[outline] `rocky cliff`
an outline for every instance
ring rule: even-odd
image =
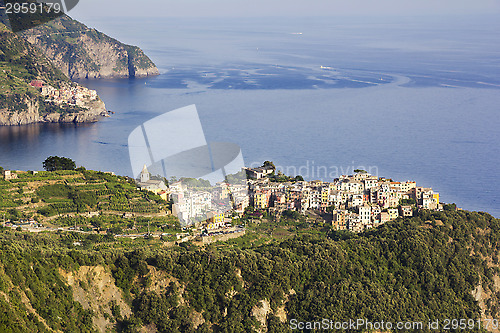
[[[4,25],[0,23],[0,125],[21,125],[39,122],[90,122],[97,121],[101,115],[106,114],[104,103],[97,96],[92,100],[87,100],[79,105],[72,105],[58,101],[61,103],[48,102],[47,97],[42,95],[40,87],[34,87],[33,82],[52,87],[57,91],[79,86],[69,81],[38,49],[16,34],[9,31]]]
[[[0,109],[0,125],[12,126],[19,125],[25,125],[33,123],[39,123],[43,122],[54,123],[75,123],[96,122],[103,116],[107,115],[104,103],[100,100],[95,101],[90,105],[88,109],[84,109],[76,112],[56,112],[42,113],[38,98],[34,98],[26,97],[22,102],[25,106],[24,111],[13,111],[6,108]]]
[[[152,61],[137,47],[124,44],[94,29],[89,28],[83,24],[65,15],[55,20],[22,33],[23,37],[42,51],[52,62],[55,66],[71,79],[84,78],[112,78],[141,77],[160,74]]]

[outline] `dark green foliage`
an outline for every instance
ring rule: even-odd
[[[411,198],[407,199],[400,199],[400,205],[416,205],[416,203],[415,199]]]
[[[181,178],[180,181],[182,181],[186,186],[196,188],[200,188],[206,187],[204,188],[211,187],[211,186],[210,182],[208,180],[191,178]]]
[[[162,332],[172,331],[178,328],[182,331],[193,327],[191,326],[189,321],[188,310],[186,307],[178,307],[178,298],[177,294],[178,290],[173,281],[168,287],[166,291],[160,294],[152,292],[142,292],[134,301],[134,311],[138,318],[145,323],[155,323],[157,328]]]
[[[299,219],[301,215],[299,212],[290,210],[286,210],[282,212],[283,217],[290,219]]]
[[[245,170],[242,170],[237,173],[233,174],[230,174],[226,175],[225,179],[227,183],[232,184],[245,184],[247,179],[247,175]]]
[[[5,300],[0,294],[0,302],[2,311],[0,311],[0,332],[28,332],[46,331],[45,327],[34,316],[29,313],[22,302],[20,292],[24,292],[31,305],[44,320],[51,329],[56,330],[76,332],[94,332],[92,325],[92,314],[88,311],[84,310],[81,305],[73,300],[73,294],[71,288],[64,283],[58,272],[58,267],[68,269],[76,264],[70,256],[64,255],[41,253],[40,244],[33,238],[26,239],[23,244],[1,237],[0,242],[0,282],[0,287],[5,293],[8,289],[7,278],[14,286],[8,294],[9,305],[5,304]]]
[[[75,170],[76,166],[75,162],[69,158],[56,156],[49,156],[43,163],[43,168],[47,171],[68,170]]]
[[[269,161],[264,161],[263,165],[261,166],[266,167],[272,167],[273,169],[277,169],[276,168],[273,162]]]
[[[52,328],[64,331],[87,331],[91,325],[91,314],[72,299],[71,290],[63,283],[58,273],[59,268],[69,271],[84,265],[107,265],[132,307],[133,317],[124,318],[115,304],[110,308],[118,331],[134,332],[144,325],[154,324],[159,332],[249,332],[260,325],[251,313],[262,300],[268,300],[274,314],[267,315],[268,332],[289,332],[289,325],[276,318],[276,310],[287,300],[285,307],[288,317],[303,321],[316,321],[326,318],[336,321],[362,317],[372,321],[424,321],[448,318],[479,318],[480,310],[470,293],[480,283],[490,295],[488,315],[498,317],[499,295],[490,292],[499,269],[487,263],[497,261],[500,248],[500,221],[487,214],[462,211],[431,212],[423,211],[413,218],[399,219],[362,234],[331,231],[315,234],[305,234],[280,241],[272,240],[263,245],[243,248],[226,244],[209,245],[203,248],[195,245],[154,250],[146,246],[138,250],[104,250],[115,241],[100,235],[36,235],[4,232],[0,234],[0,291],[9,294],[11,304],[7,305],[0,294],[0,330],[9,331],[36,331],[40,323],[27,315],[15,291],[10,286],[11,282],[25,291],[33,306]],[[159,289],[148,288],[152,284],[149,265],[170,278],[171,283]],[[63,186],[40,190],[64,196],[73,193]],[[192,317],[195,311],[203,316],[205,323],[194,330]],[[276,222],[294,224],[294,214],[285,212],[286,218]],[[84,243],[82,251],[71,248],[75,238]],[[89,177],[103,177],[89,173]]]
[[[298,175],[294,177],[285,175],[280,169],[276,174],[276,168],[273,162],[269,161],[265,161],[262,166],[263,167],[271,167],[273,170],[272,174],[268,175],[268,178],[273,182],[280,182],[278,183],[287,182],[295,182],[304,181],[303,177],[299,175]]]
[[[307,235],[251,249],[218,251],[214,248],[176,252],[156,256],[150,263],[168,272],[185,284],[187,296],[192,307],[212,323],[218,323],[219,330],[225,332],[245,332],[258,325],[250,314],[253,308],[263,299],[269,300],[273,309],[277,308],[291,289],[297,293],[290,296],[286,307],[290,317],[304,322],[324,319],[341,320],[352,318],[366,318],[373,321],[424,321],[448,318],[479,318],[480,311],[471,294],[481,278],[492,281],[493,271],[478,266],[479,261],[469,254],[471,241],[489,244],[495,249],[500,246],[500,237],[496,236],[500,230],[498,221],[486,214],[458,212],[453,214],[445,213],[424,213],[420,216],[387,224],[373,231],[358,235],[333,232],[328,237]],[[159,325],[167,325],[172,319],[170,297],[143,293],[137,300],[141,319],[144,323],[153,322]],[[270,315],[268,322],[271,332],[285,332],[289,327]],[[441,219],[447,226],[429,228],[421,221],[429,219]],[[153,310],[154,305],[163,309],[164,316],[159,319]],[[487,236],[482,236],[475,230],[479,227],[491,229]],[[237,274],[239,270],[245,283],[245,289]]]
[[[456,204],[452,203],[453,204],[445,204],[443,207],[444,210],[447,211],[455,211],[457,209]]]
[[[72,193],[72,189],[68,185],[60,184],[55,184],[53,185],[48,185],[41,187],[37,190],[37,194],[41,199],[48,200],[55,197],[58,198],[69,198],[70,194]]]

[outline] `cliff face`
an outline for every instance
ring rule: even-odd
[[[66,113],[62,112],[53,112],[42,114],[40,111],[40,103],[37,97],[33,98],[28,97],[22,102],[26,106],[24,111],[14,111],[4,108],[0,110],[0,125],[12,126],[19,125],[25,125],[33,123],[39,123],[43,122],[54,123],[76,123],[95,122],[107,114],[104,103],[100,100],[94,101],[89,105],[89,109],[76,112],[70,112]]]
[[[13,112],[7,109],[0,110],[0,125],[23,125],[33,123],[40,122],[42,119],[39,113],[39,105],[38,101],[28,98],[24,101],[27,106],[26,111],[21,112],[17,111]]]
[[[124,44],[94,29],[93,30],[65,15],[60,18],[38,27],[23,32],[23,37],[38,48],[52,61],[55,66],[71,79],[84,78],[114,78],[141,77],[160,74],[152,61],[137,47]]]
[[[90,122],[97,121],[101,115],[106,114],[104,103],[96,96],[92,98],[82,98],[78,100],[78,105],[69,105],[63,97],[53,98],[53,102],[47,100],[51,97],[42,95],[41,88],[30,85],[33,81],[42,82],[45,87],[50,86],[58,93],[65,90],[77,90],[78,85],[69,81],[40,51],[18,35],[11,32],[2,24],[0,24],[0,125],[22,125],[40,122]],[[80,87],[82,92],[89,92],[87,88]]]

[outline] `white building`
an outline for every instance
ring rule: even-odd
[[[363,205],[363,195],[361,194],[356,194],[352,196],[351,202],[351,206],[354,207],[358,207]]]
[[[18,178],[17,174],[12,172],[9,170],[4,170],[3,172],[3,176],[5,180],[9,180],[16,179]]]
[[[146,165],[144,165],[143,169],[140,174],[139,178],[138,185],[141,189],[142,190],[148,190],[157,193],[161,191],[165,191],[168,189],[167,188],[164,182],[160,180],[151,180],[149,171],[147,169]]]
[[[358,214],[362,224],[366,226],[367,225],[371,224],[371,207],[368,205],[358,206]]]

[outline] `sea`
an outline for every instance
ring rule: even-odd
[[[126,43],[140,46],[157,65],[162,74],[156,77],[113,80],[79,80],[81,84],[95,90],[114,114],[94,124],[40,124],[0,128],[0,167],[16,170],[41,170],[44,159],[52,155],[69,157],[85,168],[133,176],[128,149],[128,136],[134,129],[150,119],[176,109],[195,103],[207,142],[231,142],[240,146],[246,166],[256,167],[266,160],[273,161],[279,170],[291,175],[301,174],[305,179],[330,181],[342,174],[352,174],[355,169],[364,169],[375,175],[399,181],[414,180],[420,186],[431,187],[440,194],[441,202],[454,203],[463,209],[487,212],[500,219],[500,20],[495,16],[412,17],[229,18],[104,18],[88,20],[84,23]]]

